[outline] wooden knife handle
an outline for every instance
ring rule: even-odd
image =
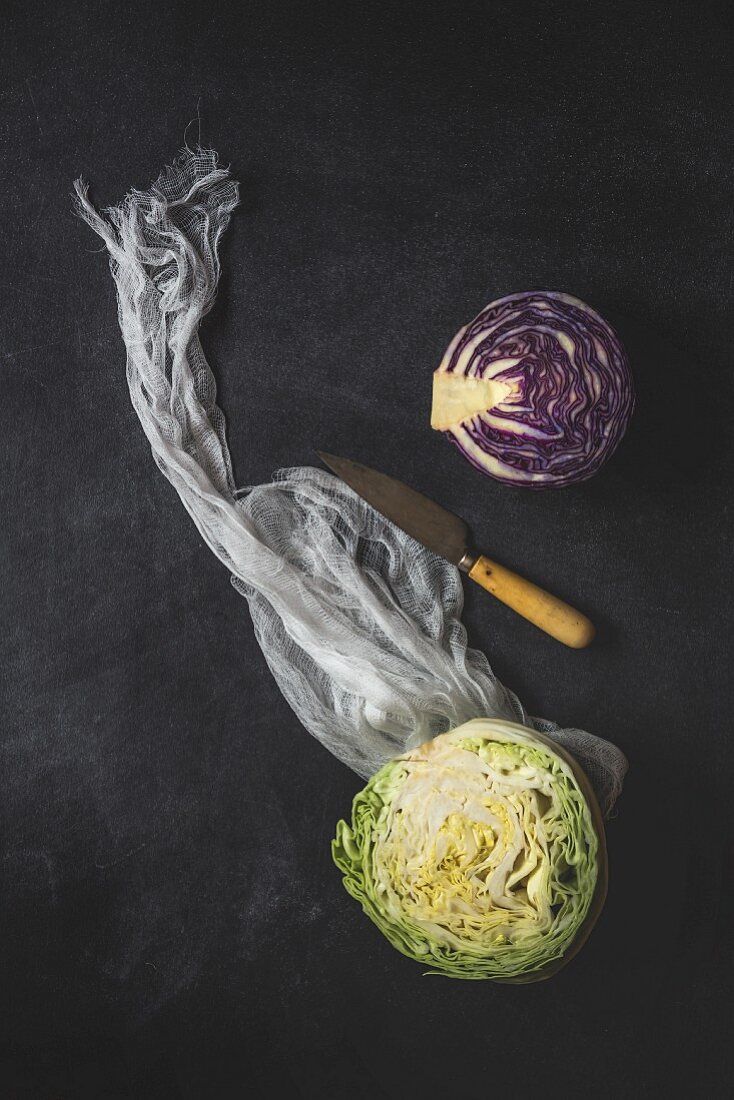
[[[596,631],[590,620],[567,604],[501,565],[480,554],[468,572],[470,578],[516,612],[559,641],[572,648],[583,648],[591,642]]]

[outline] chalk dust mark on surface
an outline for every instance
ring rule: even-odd
[[[43,349],[55,346],[63,345],[66,341],[56,340],[54,341],[49,341],[36,345],[27,346],[3,353],[2,358],[8,360],[15,358],[29,352]]]
[[[97,869],[104,870],[112,868],[126,861],[138,853],[146,847],[147,842],[143,842],[138,846],[118,858],[106,863],[99,863],[95,862],[95,866]]]
[[[24,82],[27,88],[30,99],[35,113],[39,134],[43,135],[43,130],[40,122],[40,118],[37,106],[31,87],[29,78],[26,77]]]
[[[41,199],[41,201],[38,212],[31,225],[34,228],[38,223],[44,210],[46,202],[46,195],[44,194]]]

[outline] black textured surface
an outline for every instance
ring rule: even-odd
[[[732,912],[723,905],[732,862],[727,826],[731,778],[731,356],[726,5],[705,3],[403,5],[278,3],[105,3],[8,5],[3,16],[2,135],[2,676],[0,948],[2,1096],[43,1098],[412,1097],[725,1095]],[[201,140],[214,146],[242,182],[243,201],[226,239],[220,300],[204,326],[240,482],[264,481],[280,465],[309,463],[317,446],[403,477],[466,517],[485,550],[590,611],[601,631],[589,652],[571,652],[546,639],[477,590],[466,593],[469,636],[534,712],[608,736],[627,751],[632,769],[610,833],[611,889],[607,909],[583,954],[550,983],[518,989],[429,978],[390,948],[342,889],[328,842],[360,782],[305,734],[279,694],[253,638],[246,608],[153,463],[128,399],[112,284],[97,239],[71,214],[70,181],[83,172],[103,205],[150,181],[178,149],[200,102]],[[638,409],[622,449],[592,482],[554,494],[513,492],[480,476],[429,426],[430,376],[454,332],[493,297],[536,286],[570,291],[609,318],[628,348],[638,388]]]

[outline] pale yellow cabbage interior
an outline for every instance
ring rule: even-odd
[[[404,763],[407,772],[375,834],[372,869],[381,908],[398,922],[406,918],[437,940],[460,950],[486,949],[489,944],[515,944],[544,935],[552,924],[549,847],[554,839],[545,829],[561,819],[551,775],[545,767],[519,763],[510,746],[492,744],[489,761],[466,749],[448,735],[421,747],[422,760],[413,755]]]

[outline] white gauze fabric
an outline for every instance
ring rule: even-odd
[[[550,735],[578,758],[594,785],[606,814],[620,793],[627,762],[617,747],[588,733],[528,717],[519,700],[496,679],[484,655],[470,648],[460,618],[464,596],[458,569],[425,549],[367,505],[339,479],[311,466],[281,470],[271,483],[237,492],[214,380],[198,337],[199,324],[214,302],[219,273],[218,244],[238,199],[238,188],[212,150],[186,148],[147,192],[134,191],[102,217],[90,204],[83,180],[75,181],[79,213],[105,242],[117,290],[119,321],[127,351],[127,378],[132,401],[160,469],[171,482],[207,544],[230,571],[236,589],[247,599],[260,646],[281,691],[306,729],[364,779],[391,758],[450,728],[480,716],[508,718]]]

